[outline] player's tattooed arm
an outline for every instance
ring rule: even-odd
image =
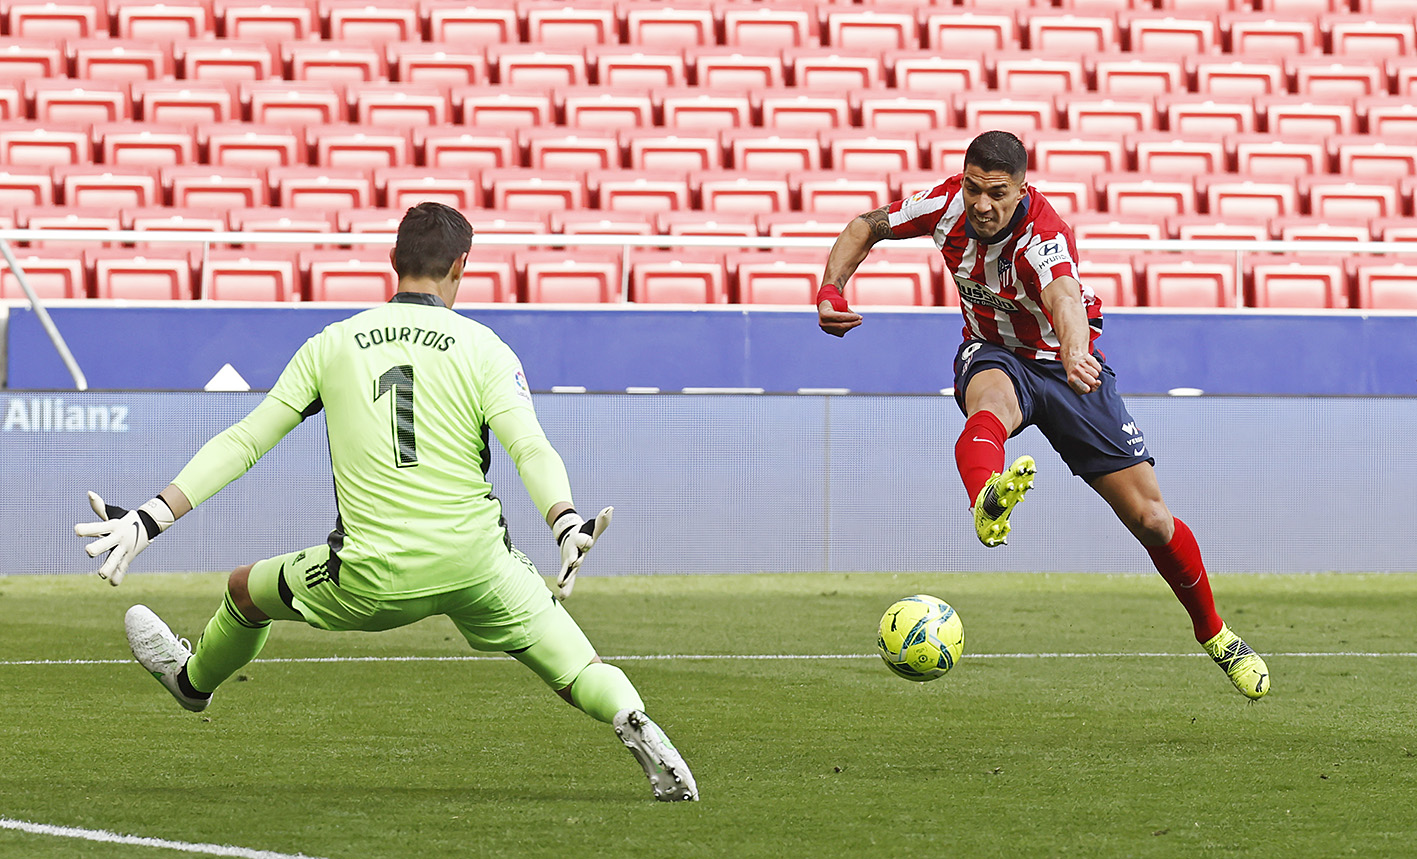
[[[870,243],[873,244],[879,241],[893,238],[894,234],[890,225],[887,207],[882,207],[857,216],[865,222],[869,230]]]

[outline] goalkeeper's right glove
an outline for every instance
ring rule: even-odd
[[[129,510],[113,505],[106,504],[100,496],[90,490],[88,497],[92,509],[101,517],[103,521],[75,524],[74,531],[80,537],[100,537],[84,548],[91,558],[108,551],[108,556],[97,572],[113,586],[118,586],[125,576],[131,561],[158,535],[176,521],[172,511],[163,498],[155,497],[134,510]]]
[[[560,514],[552,524],[553,537],[561,548],[562,565],[557,578],[560,599],[564,601],[570,594],[574,585],[574,578],[586,554],[611,522],[614,507],[606,507],[590,522],[585,522],[573,508],[569,508]]]

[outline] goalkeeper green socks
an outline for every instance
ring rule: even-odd
[[[606,723],[612,723],[616,714],[622,710],[631,709],[643,711],[644,705],[634,686],[618,667],[600,662],[592,662],[577,675],[570,688],[573,702],[580,709],[597,720]]]
[[[257,623],[247,620],[233,604],[231,596],[227,592],[221,605],[206,627],[185,669],[185,673],[190,684],[197,691],[210,693],[230,676],[257,656],[263,647],[269,635],[271,622],[267,620]]]

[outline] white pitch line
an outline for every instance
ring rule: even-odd
[[[291,854],[226,845],[174,841],[158,838],[124,835],[107,831],[34,823],[0,817],[0,828],[22,831],[33,834],[80,839],[98,842],[158,848],[219,857],[235,857],[239,859],[317,859],[302,853]]]
[[[878,655],[872,654],[663,654],[609,655],[601,658],[614,662],[637,661],[793,661],[875,659]],[[461,656],[384,656],[277,658],[255,659],[252,664],[384,663],[508,661],[511,657],[499,655],[465,655]],[[1093,653],[1071,652],[1040,652],[1036,653],[965,653],[967,659],[1108,659],[1131,658],[1185,658],[1207,656],[1201,652],[1172,653],[1168,652],[1115,652]],[[1417,652],[1265,652],[1265,657],[1298,658],[1417,658]],[[126,665],[133,661],[125,659],[69,659],[65,660],[0,660],[0,667],[20,666]]]

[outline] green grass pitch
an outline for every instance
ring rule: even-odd
[[[91,577],[0,577],[0,820],[337,859],[361,857],[881,857],[1409,857],[1417,847],[1417,644],[1412,635],[1417,575],[1212,576],[1218,603],[1229,624],[1267,657],[1275,685],[1268,698],[1250,705],[1196,647],[1183,611],[1157,576],[874,573],[668,577],[582,578],[568,606],[605,656],[618,659],[695,770],[703,799],[698,804],[656,804],[639,769],[608,729],[567,706],[518,665],[506,659],[464,660],[471,653],[444,618],[383,634],[332,634],[280,623],[260,659],[221,689],[207,713],[187,714],[129,658],[120,620],[128,604],[145,602],[192,638],[219,602],[222,575],[133,575],[117,590]],[[876,620],[893,599],[920,591],[940,596],[959,609],[966,628],[966,655],[951,675],[924,685],[896,679],[873,654]],[[165,847],[104,843],[0,827],[0,858],[182,856]]]

